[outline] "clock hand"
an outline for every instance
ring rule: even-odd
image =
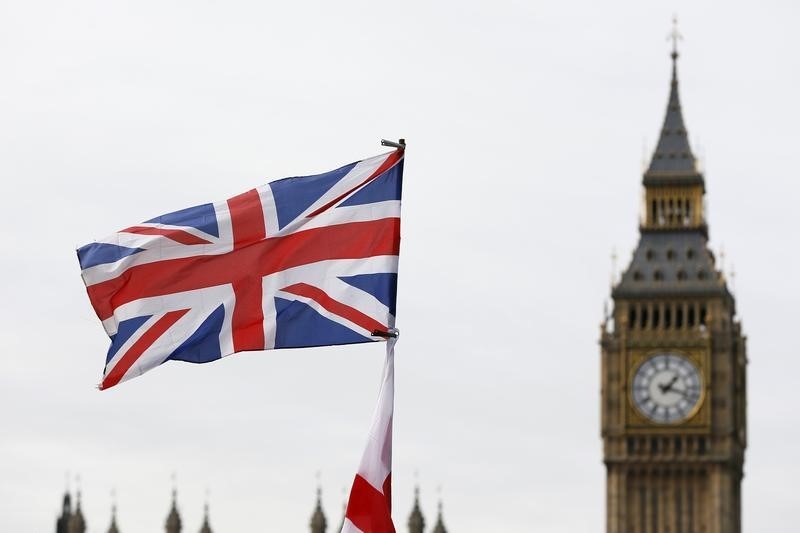
[[[688,400],[692,400],[693,399],[687,390],[670,389],[673,391],[671,392],[675,392],[679,394]]]
[[[658,386],[662,393],[665,393],[671,390],[673,386],[676,382],[678,378],[678,374],[675,374],[670,381],[666,384],[659,384]]]

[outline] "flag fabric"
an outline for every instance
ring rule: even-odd
[[[392,429],[394,402],[394,348],[397,338],[388,338],[387,351],[383,374],[383,379],[366,448],[352,486],[345,514],[345,519],[342,533],[396,533],[391,516],[391,475],[392,453]]]
[[[322,174],[278,180],[221,202],[204,204],[154,218],[77,249],[78,257],[90,301],[111,340],[100,387],[104,390],[171,360],[205,363],[241,351],[360,343],[386,340],[379,335],[394,327],[400,232],[403,150],[396,150]]]

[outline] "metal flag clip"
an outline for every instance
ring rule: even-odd
[[[405,139],[400,138],[398,142],[391,141],[384,139],[381,140],[381,145],[395,148],[400,150],[404,150],[406,148],[406,144]]]
[[[399,338],[399,330],[392,328],[388,329],[390,330],[384,331],[380,330],[376,330],[372,331],[371,335],[376,337],[387,338]]]

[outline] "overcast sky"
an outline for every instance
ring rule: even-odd
[[[605,479],[599,430],[599,326],[609,290],[612,248],[625,265],[636,242],[642,160],[656,140],[668,97],[670,19],[677,11],[684,39],[679,68],[682,101],[691,141],[706,170],[712,249],[725,251],[725,270],[736,270],[735,292],[749,350],[749,438],[743,490],[745,532],[796,532],[800,502],[797,317],[800,301],[798,230],[800,115],[800,5],[796,2],[544,2],[499,0],[482,2],[240,2],[0,1],[0,184],[4,215],[0,272],[0,530],[27,533],[52,532],[67,473],[80,474],[89,533],[102,533],[108,525],[112,488],[116,489],[122,533],[146,533],[163,529],[174,471],[185,531],[199,530],[205,491],[209,491],[214,531],[307,531],[319,469],[328,522],[336,525],[364,445],[380,378],[384,348],[374,345],[241,354],[207,365],[171,363],[105,392],[96,391],[108,341],[87,300],[74,248],[161,213],[227,197],[279,177],[317,173],[384,151],[378,139],[407,137],[398,317],[394,484],[396,525],[404,532],[417,471],[425,516],[432,524],[440,485],[447,527],[455,533],[604,532]]]

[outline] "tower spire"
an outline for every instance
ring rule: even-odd
[[[115,490],[112,489],[111,494],[112,503],[111,512],[111,522],[109,527],[106,533],[119,533],[118,527],[116,521],[116,514],[117,510]]]
[[[172,478],[173,482],[171,504],[171,508],[166,521],[165,526],[166,533],[180,533],[182,529],[182,522],[177,509],[177,491],[175,483],[175,476],[173,473]]]
[[[69,488],[69,481],[67,481],[67,487],[63,496],[62,503],[61,513],[56,522],[56,533],[68,533],[69,520],[72,514],[72,506]]]
[[[111,492],[111,523],[108,527],[107,533],[119,533],[119,529],[117,526],[117,502],[116,497],[113,490]]]
[[[69,520],[68,529],[69,533],[85,533],[86,529],[86,523],[82,513],[81,504],[80,476],[77,477],[76,505],[75,510]]]
[[[645,173],[645,184],[663,181],[664,178],[673,178],[680,177],[698,180],[700,174],[696,166],[696,159],[692,152],[688,139],[688,134],[682,114],[678,88],[677,61],[679,56],[678,47],[678,41],[683,39],[677,28],[677,18],[673,17],[673,29],[668,37],[672,42],[672,72],[667,109],[656,149],[653,155],[648,169]]]
[[[317,496],[316,501],[316,505],[310,521],[310,527],[311,533],[325,533],[327,526],[327,521],[323,512],[321,502],[321,488],[318,484],[316,492]]]
[[[446,527],[443,522],[443,506],[441,496],[438,502],[438,512],[437,521],[432,532],[433,533],[447,533]]]
[[[206,500],[204,504],[204,519],[199,533],[213,533],[209,523],[209,511],[208,494],[206,494]]]
[[[414,489],[414,506],[408,520],[408,527],[409,533],[424,533],[425,521],[419,505],[419,485],[416,485]]]

